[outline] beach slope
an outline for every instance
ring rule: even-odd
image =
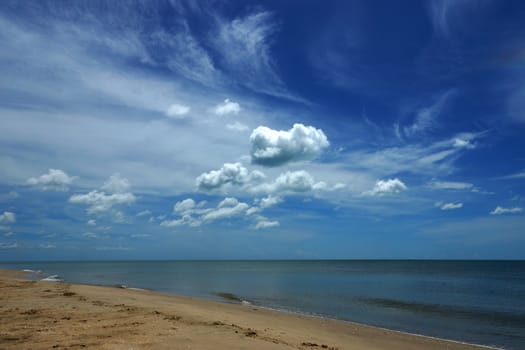
[[[382,349],[396,350],[447,349],[451,350],[484,349],[475,346],[411,335],[346,322],[282,313],[247,305],[237,305],[169,295],[140,290],[25,280],[20,272],[0,270],[0,349],[204,349],[216,350],[227,349],[357,349],[361,350]]]

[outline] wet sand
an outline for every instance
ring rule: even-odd
[[[0,349],[202,349],[206,350],[239,349],[293,349],[408,350],[422,349],[437,350],[447,349],[451,350],[486,349],[481,347],[402,333],[346,322],[291,314],[263,309],[248,305],[238,305],[163,294],[149,291],[53,282],[29,281],[24,279],[24,272],[0,270]]]

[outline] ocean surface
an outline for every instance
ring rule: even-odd
[[[164,261],[82,262],[32,262],[0,263],[1,268],[41,270],[46,275],[58,274],[68,282],[107,285],[124,285],[169,293],[230,302],[245,301],[262,307],[351,321],[418,334],[510,349],[525,349],[525,261],[467,261],[336,260],[330,261]]]

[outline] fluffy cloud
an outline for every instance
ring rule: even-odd
[[[162,221],[160,225],[165,227],[188,226],[194,227],[199,226],[204,223],[211,222],[217,220],[239,216],[246,215],[250,207],[247,203],[239,202],[236,198],[228,197],[223,200],[214,208],[205,208],[199,209],[206,202],[202,202],[197,205],[194,200],[190,198],[184,200],[176,203],[174,207],[174,213],[182,215],[178,219]]]
[[[447,204],[443,204],[440,208],[442,210],[451,210],[458,209],[463,207],[463,203],[445,203]]]
[[[0,224],[11,224],[16,222],[16,217],[14,213],[6,211],[4,211],[3,214],[0,214]]]
[[[92,226],[96,226],[96,220],[92,219],[91,219],[87,221],[87,225]]]
[[[190,111],[190,107],[188,106],[177,104],[171,104],[165,113],[168,117],[176,119],[180,119],[185,117]]]
[[[118,174],[114,174],[103,184],[102,189],[109,191],[109,194],[103,191],[94,190],[86,194],[77,194],[70,197],[69,202],[76,204],[84,204],[89,206],[87,210],[88,214],[101,214],[109,211],[113,206],[121,204],[130,204],[136,201],[136,197],[131,192],[127,192],[130,187],[129,181]],[[123,221],[123,214],[120,212],[115,212],[117,221]]]
[[[106,181],[102,187],[102,189],[106,190],[112,193],[123,193],[128,191],[131,186],[129,180],[123,177],[118,173],[114,173],[116,174],[111,175],[109,179]]]
[[[44,190],[61,191],[66,191],[70,188],[68,186],[77,178],[73,176],[70,176],[62,170],[58,169],[49,169],[48,173],[37,177],[28,178],[27,183],[30,185],[38,187]]]
[[[260,126],[255,129],[250,136],[251,148],[251,157],[252,163],[267,166],[277,166],[292,162],[307,160],[311,160],[319,156],[325,148],[329,147],[329,142],[323,131],[310,126],[306,126],[302,124],[294,124],[292,128],[288,131],[278,130],[274,130],[264,126]]]
[[[314,190],[323,190],[327,189],[327,184],[324,182],[315,182],[314,178],[307,172],[303,170],[297,171],[288,171],[280,175],[271,183],[266,183],[256,186],[252,189],[254,192],[277,193],[283,193],[287,192],[302,193]]]
[[[214,108],[214,113],[218,115],[238,114],[241,110],[239,103],[232,101],[228,99],[225,99],[224,102],[218,105]]]
[[[217,209],[216,209],[205,214],[202,218],[205,221],[212,221],[220,219],[228,218],[240,215],[245,213],[251,207],[246,203],[240,202],[234,198],[226,198],[218,205]]]
[[[137,217],[148,216],[146,215],[151,215],[151,211],[149,210],[145,210],[143,211],[142,211],[136,214]]]
[[[228,184],[241,186],[248,183],[260,181],[265,177],[263,173],[259,171],[250,172],[240,163],[225,163],[222,168],[199,175],[196,179],[196,185],[199,190],[208,191],[218,189]]]
[[[519,213],[521,213],[523,210],[524,209],[520,207],[506,208],[498,206],[494,209],[494,210],[489,213],[492,215],[512,214]]]
[[[191,210],[195,208],[196,204],[194,200],[190,198],[189,198],[182,201],[177,202],[174,206],[174,212],[178,212],[178,213],[182,212],[183,213]]]
[[[393,179],[383,180],[378,180],[370,193],[372,195],[377,195],[379,196],[387,194],[396,194],[402,191],[407,189],[407,187],[402,181],[397,178]]]
[[[101,192],[94,190],[86,194],[79,194],[71,196],[69,200],[71,203],[78,204],[85,204],[89,206],[87,210],[88,214],[97,214],[105,212],[112,208],[114,205],[121,204],[130,204],[136,201],[136,197],[131,193],[120,193],[106,194],[105,192]]]

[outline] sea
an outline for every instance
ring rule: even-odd
[[[525,261],[378,260],[250,261],[124,261],[62,262],[0,262],[0,268],[42,271],[31,278],[41,278],[51,275],[60,275],[66,282],[100,285],[121,285],[226,302],[241,303],[288,312],[355,322],[410,333],[506,349],[525,349]]]

